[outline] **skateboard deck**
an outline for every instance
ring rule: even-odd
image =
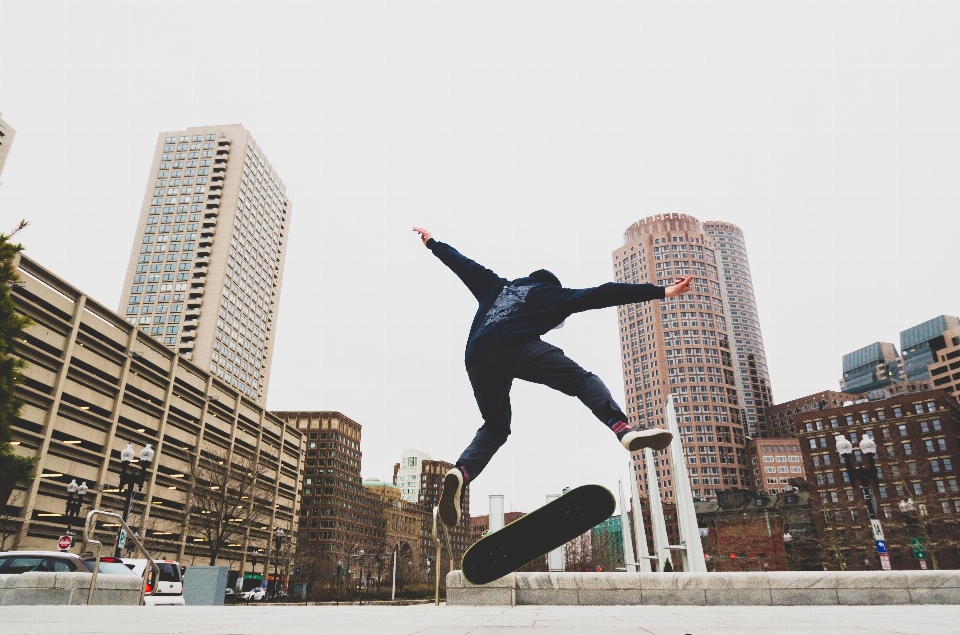
[[[486,584],[514,571],[535,559],[548,553],[582,534],[607,519],[613,514],[616,505],[615,498],[609,490],[599,485],[586,485],[570,490],[561,496],[521,518],[486,536],[469,548],[463,557],[461,567],[464,577],[473,584]]]

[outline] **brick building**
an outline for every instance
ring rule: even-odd
[[[386,530],[383,501],[363,488],[360,469],[362,454],[360,448],[362,426],[339,412],[329,411],[297,411],[272,413],[307,436],[303,462],[304,467],[303,490],[298,516],[298,548],[327,555],[331,561],[342,561],[360,549],[372,552],[383,551],[386,545]]]
[[[724,492],[715,500],[695,503],[708,569],[712,571],[773,571],[818,569],[815,534],[808,510],[808,494],[788,486],[784,492],[770,496],[743,490]]]
[[[422,562],[435,557],[435,546],[431,540],[433,517],[433,509],[439,502],[444,476],[455,465],[444,461],[433,460],[426,454],[408,449],[403,452],[400,463],[394,464],[393,483],[400,488],[404,499],[409,500],[411,493],[416,496],[416,501],[422,508],[420,539],[420,558]],[[469,486],[465,488],[461,511],[461,520],[457,526],[449,530],[453,559],[458,564],[467,548],[471,545],[470,490]],[[404,466],[404,459],[409,463]]]
[[[482,516],[474,516],[470,518],[470,546],[479,541],[483,533],[489,529],[489,515]],[[526,515],[526,512],[506,512],[504,515],[504,526],[511,523]]]
[[[835,434],[843,434],[857,447],[865,434],[871,435],[877,444],[876,462],[878,482],[872,489],[878,517],[882,524],[893,569],[917,569],[921,567],[910,547],[911,540],[923,538],[930,564],[934,568],[960,567],[960,490],[957,470],[960,465],[960,405],[945,390],[906,392],[881,400],[859,402],[807,414],[798,418],[797,425],[810,494],[810,507],[823,555],[823,566],[828,569],[861,569],[879,566],[866,508],[860,488],[851,485],[836,450]],[[855,463],[864,459],[858,449],[852,453]]]
[[[845,401],[853,401],[857,399],[857,395],[828,390],[770,406],[767,410],[767,421],[768,431],[766,435],[761,434],[761,438],[779,438],[796,437],[795,418],[803,413],[841,406]]]
[[[955,397],[960,397],[960,328],[947,330],[943,334],[945,347],[937,351],[935,360],[928,366],[932,387],[945,390]]]
[[[803,460],[798,440],[794,438],[766,438],[748,440],[746,451],[753,481],[751,489],[769,494],[776,494],[784,490],[790,483],[791,479],[804,479]]]

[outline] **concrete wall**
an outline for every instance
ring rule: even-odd
[[[0,606],[9,605],[86,605],[92,573],[32,573],[0,575]],[[132,576],[99,574],[92,604],[111,605],[140,605],[140,592],[143,582],[141,578]]]
[[[183,595],[185,604],[189,606],[215,606],[224,604],[224,597],[228,579],[229,567],[223,566],[188,566],[183,577]]]
[[[486,585],[472,585],[463,578],[460,571],[449,572],[446,580],[448,605],[725,605],[735,606],[943,604],[960,604],[960,571],[826,572],[714,573],[700,574],[670,573],[659,574],[619,573],[514,573]]]

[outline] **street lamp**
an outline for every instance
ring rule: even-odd
[[[122,516],[123,522],[127,522],[132,502],[134,485],[142,492],[143,484],[151,466],[155,453],[150,444],[146,445],[139,454],[139,467],[133,467],[132,462],[136,454],[131,441],[121,453],[121,468],[119,489],[127,488],[125,504]],[[118,538],[116,545],[114,557],[121,558],[121,542]]]
[[[277,527],[274,533],[275,547],[275,556],[274,563],[275,567],[274,584],[274,588],[273,592],[275,597],[279,591],[279,568],[282,545],[285,534],[282,528]]]
[[[859,482],[862,495],[866,504],[875,544],[883,570],[891,570],[889,557],[880,521],[877,518],[871,494],[871,482],[880,485],[876,465],[877,447],[871,435],[865,434],[859,445],[859,451],[867,461],[867,466],[855,466],[853,462],[853,445],[842,433],[835,436],[837,451],[844,465],[851,486],[855,486]]]
[[[85,481],[78,486],[76,480],[73,478],[67,486],[67,498],[65,508],[65,514],[67,518],[67,522],[66,535],[70,536],[72,547],[73,541],[73,535],[71,528],[74,521],[78,520],[84,497],[88,490],[88,487]],[[67,551],[66,548],[61,551]]]

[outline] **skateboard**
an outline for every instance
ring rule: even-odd
[[[558,498],[498,530],[487,535],[468,549],[462,559],[461,569],[465,579],[474,584],[486,584],[512,572],[535,559],[559,547],[608,519],[613,514],[616,504],[615,499],[610,491],[599,485],[585,485],[568,491]]]

